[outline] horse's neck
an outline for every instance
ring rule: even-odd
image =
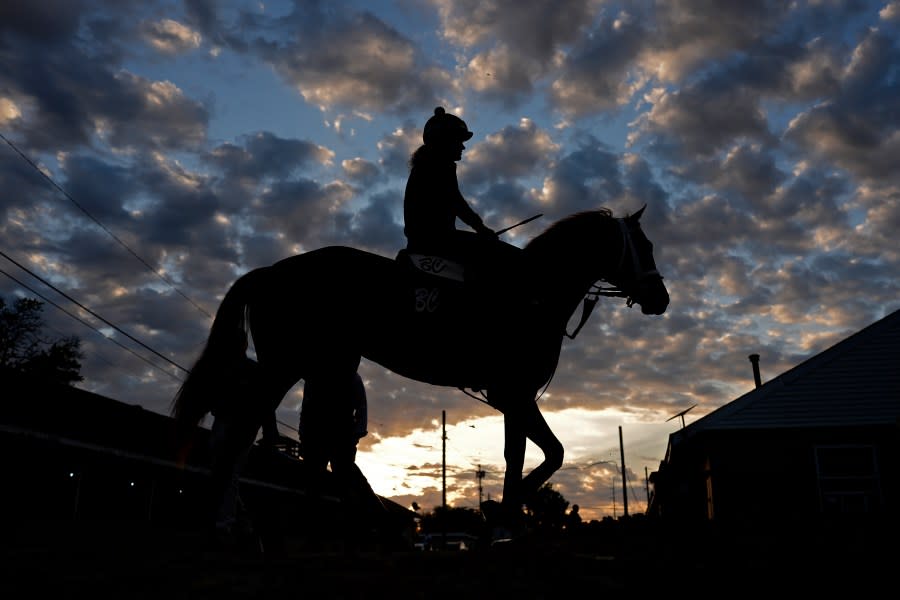
[[[566,325],[575,311],[576,311],[589,291],[591,285],[596,280],[586,281],[577,281],[574,280],[555,286],[553,293],[549,295],[546,301],[548,310],[552,314],[551,318],[560,329],[562,333]]]
[[[594,283],[612,274],[621,253],[620,248],[611,242],[618,239],[611,235],[605,235],[600,237],[606,244],[592,247],[588,249],[580,248],[575,244],[561,252],[557,252],[554,256],[534,256],[536,268],[536,279],[539,283],[538,301],[545,307],[549,318],[563,329],[572,315],[576,311]]]
[[[591,285],[595,280],[586,275],[575,261],[562,261],[540,262],[532,272],[533,291],[530,298],[540,309],[544,316],[545,323],[551,328],[559,331],[561,336],[569,319],[589,290]]]

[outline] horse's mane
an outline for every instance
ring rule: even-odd
[[[559,247],[568,241],[575,239],[583,239],[583,233],[588,232],[595,237],[597,230],[597,222],[612,219],[613,215],[612,211],[605,207],[599,209],[583,211],[565,217],[548,226],[544,231],[529,241],[524,248],[527,254],[542,253],[550,248]]]

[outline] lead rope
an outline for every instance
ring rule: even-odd
[[[587,321],[599,298],[599,292],[591,291],[585,297],[583,300],[582,312],[580,320],[574,331],[570,334],[566,328],[564,331],[565,335],[570,339],[574,339]]]

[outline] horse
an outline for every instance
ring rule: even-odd
[[[204,348],[173,401],[172,412],[180,431],[187,436],[210,411],[215,415],[213,431],[221,428],[218,461],[225,473],[239,468],[240,456],[254,443],[261,424],[299,380],[340,381],[352,376],[364,357],[406,378],[461,390],[484,401],[503,414],[505,468],[501,506],[508,515],[521,514],[522,505],[563,465],[564,447],[543,418],[538,402],[540,390],[549,384],[557,367],[564,338],[575,338],[600,296],[624,297],[629,307],[637,303],[645,315],[662,315],[670,299],[653,257],[653,246],[639,224],[646,205],[633,214],[615,218],[608,208],[578,212],[558,220],[520,248],[495,239],[502,252],[494,252],[487,268],[465,267],[465,283],[438,275],[446,265],[439,259],[424,261],[433,272],[422,273],[400,254],[392,258],[345,246],[324,246],[247,272],[234,282],[221,301]],[[542,451],[544,460],[526,475],[522,473],[527,439]],[[259,384],[247,389],[235,383],[234,377],[250,369]],[[573,333],[568,332],[568,322],[581,304],[581,319]],[[246,357],[249,331],[256,351],[256,363]]]

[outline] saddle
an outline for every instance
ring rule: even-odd
[[[519,267],[518,249],[504,243],[491,252],[467,264],[447,257],[411,252],[405,248],[399,251],[396,260],[403,268],[405,276],[409,282],[414,300],[415,312],[428,314],[439,313],[447,316],[447,311],[472,311],[481,312],[489,308],[493,300],[508,296],[509,273],[516,272]]]
[[[421,254],[401,249],[395,260],[401,265],[408,295],[412,302],[414,313],[423,317],[431,314],[431,319],[450,316],[464,307],[463,292],[465,281],[465,268],[462,263],[440,256]]]
[[[465,282],[465,268],[462,263],[443,257],[409,252],[408,250],[404,249],[399,252],[396,260],[402,264],[405,263],[414,270],[415,275],[420,273],[430,277],[436,277],[461,283]]]

